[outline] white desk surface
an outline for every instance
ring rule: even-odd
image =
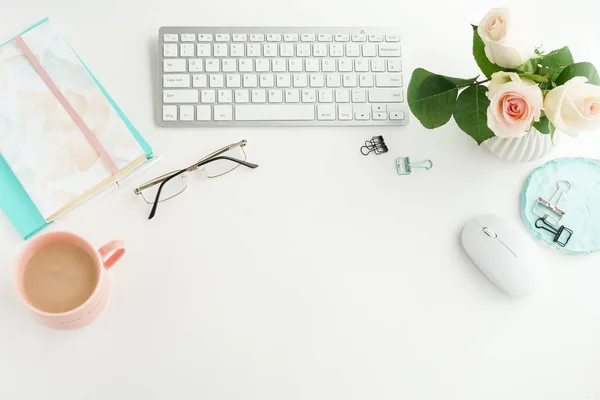
[[[405,79],[416,66],[465,78],[478,73],[471,55],[471,28],[496,2],[490,0],[465,2],[380,0],[376,2],[331,0],[277,1],[119,0],[88,1],[2,0],[0,37],[7,38],[45,16],[50,16],[163,159],[157,165],[116,190],[77,209],[47,230],[72,230],[99,246],[110,239],[125,239],[129,253],[111,273],[113,293],[110,306],[94,324],[75,332],[54,331],[37,324],[21,304],[12,285],[13,259],[23,243],[5,217],[0,217],[0,399],[121,400],[143,399],[278,400],[335,399],[600,400],[600,256],[570,258],[543,247],[543,288],[532,298],[514,301],[495,288],[468,259],[459,243],[459,232],[468,218],[493,212],[519,222],[519,192],[525,176],[541,162],[524,165],[503,162],[477,146],[452,123],[429,132],[414,119],[408,128],[308,129],[158,129],[152,121],[158,27],[165,25],[398,25],[404,28]],[[600,64],[597,39],[600,5],[590,0],[532,2],[508,1],[515,11],[532,13],[529,28],[548,49],[569,44],[576,59]],[[242,170],[216,181],[194,176],[185,195],[160,206],[156,219],[147,221],[148,208],[131,191],[146,178],[188,164],[216,148],[245,137],[250,160],[261,165],[255,171]],[[562,156],[600,156],[600,134],[565,140],[550,158]],[[435,170],[397,177],[393,159],[400,155],[434,159]],[[382,133],[392,150],[387,155],[364,157],[358,151],[363,140]]]

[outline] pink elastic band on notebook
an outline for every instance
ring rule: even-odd
[[[57,86],[52,80],[46,71],[26,44],[21,36],[16,36],[15,40],[17,44],[23,52],[38,74],[58,101],[69,115],[102,160],[106,167],[110,170],[113,175],[119,173],[118,168],[110,156],[98,140],[95,135],[79,115],[61,92]]]

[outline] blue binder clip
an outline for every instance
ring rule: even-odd
[[[425,160],[420,162],[412,163],[410,157],[398,157],[396,160],[397,173],[400,175],[409,175],[412,173],[412,169],[415,168],[430,170],[433,168],[433,162],[430,160]]]

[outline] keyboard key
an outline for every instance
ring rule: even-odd
[[[266,36],[266,40],[269,42],[278,42],[282,40],[282,35],[280,34],[267,34]]]
[[[253,42],[264,42],[264,34],[250,34],[250,41]]]
[[[231,57],[244,57],[245,55],[245,45],[241,43],[233,43],[235,44],[230,44],[230,53]]]
[[[255,89],[257,90],[252,90],[252,102],[255,103],[265,103],[266,101],[266,91],[262,89]]]
[[[231,40],[230,35],[231,34],[216,34],[215,37],[215,41],[220,42],[227,42]]]
[[[349,90],[345,89],[336,89],[335,94],[335,101],[338,103],[346,103],[350,102],[350,94]]]
[[[333,41],[333,35],[331,34],[319,34],[317,38],[319,42],[329,42]]]
[[[263,53],[265,57],[277,57],[278,55],[278,44],[274,43],[265,43],[263,47]]]
[[[198,90],[190,89],[185,90],[163,90],[163,103],[198,103],[199,99],[199,95]]]
[[[188,62],[188,71],[191,72],[202,72],[202,67],[203,63],[202,59],[189,59]],[[186,62],[183,60],[176,60],[178,61],[182,61]]]
[[[167,59],[163,60],[163,72],[186,72],[186,63],[184,59]]]
[[[240,59],[239,62],[239,71],[242,72],[253,72],[253,61],[250,59]]]
[[[310,57],[311,53],[311,48],[310,44],[304,43],[300,43],[296,45],[296,56],[301,57]]]
[[[353,42],[365,42],[366,40],[367,39],[365,34],[353,34],[351,38]]]
[[[220,63],[218,59],[207,59],[206,62],[205,71],[208,72],[219,72],[220,70]]]
[[[163,56],[166,57],[177,57],[178,55],[178,45],[174,43],[170,43],[168,44],[164,44],[163,47]]]
[[[212,42],[213,40],[213,35],[211,34],[198,34],[198,41],[201,42]]]
[[[196,120],[199,121],[208,121],[212,120],[212,111],[211,106],[199,105],[197,106],[196,107]]]
[[[360,74],[359,79],[359,85],[362,87],[373,87],[374,85],[374,81],[373,74]]]
[[[373,103],[394,103],[403,102],[404,98],[403,97],[403,93],[402,89],[369,89],[369,101]]]
[[[316,57],[323,57],[327,56],[327,45],[323,43],[317,43],[313,44],[313,56]]]
[[[247,90],[236,90],[235,93],[235,102],[238,103],[248,103],[249,101],[249,91]]]
[[[368,72],[369,70],[369,60],[367,59],[360,58],[354,60],[355,64],[355,71],[360,72]]]
[[[293,83],[294,87],[298,87],[302,88],[303,87],[307,87],[308,83],[308,79],[306,74],[294,74],[293,79]]]
[[[349,43],[345,45],[345,55],[348,57],[359,57],[360,55],[360,45],[358,44]]]
[[[382,57],[400,57],[401,55],[401,45],[398,43],[381,43],[383,44],[379,44],[379,56]]]
[[[353,89],[351,93],[352,97],[352,102],[355,103],[362,103],[366,102],[366,93],[364,89]]]
[[[342,44],[334,43],[329,46],[329,56],[334,57],[340,57],[344,56],[344,50],[345,46]]]
[[[338,116],[339,120],[352,120],[353,114],[353,112],[352,105],[348,104],[340,104],[342,105],[338,105]]]
[[[304,42],[313,42],[316,40],[315,35],[316,34],[302,34],[301,37],[301,41]]]
[[[227,75],[226,82],[226,86],[229,88],[237,88],[241,87],[241,76],[238,74],[229,74],[231,75]]]
[[[318,59],[306,59],[305,68],[306,72],[319,72],[320,68],[320,63]]]
[[[215,103],[215,90],[202,90],[201,93],[201,102],[204,103]]]
[[[386,120],[387,118],[387,113],[385,112],[374,112],[373,115],[373,120]]]
[[[357,85],[357,76],[354,74],[343,74],[342,78],[342,82],[344,87],[356,87]]]
[[[391,34],[387,34],[386,37],[386,41],[389,42],[400,42],[400,35]]]
[[[389,113],[390,120],[404,120],[405,118],[405,113],[402,111],[393,111]]]
[[[370,118],[370,114],[369,112],[359,111],[355,111],[355,115],[354,116],[356,120],[369,120]]]
[[[230,105],[215,105],[213,109],[214,115],[214,120],[217,121],[230,121],[233,119],[233,115],[232,106]]]
[[[323,104],[319,104],[317,108],[317,119],[320,120],[335,120],[336,115],[335,110],[335,105]]]
[[[343,72],[352,72],[353,70],[353,63],[351,59],[339,59],[338,62],[338,71]]]
[[[272,89],[274,90],[269,90],[268,95],[269,103],[282,103],[283,101],[283,96],[282,91],[277,89]]]
[[[184,42],[195,42],[196,40],[196,35],[194,34],[181,34],[181,41]],[[192,109],[192,113],[193,115],[193,111]]]
[[[385,70],[385,60],[379,59],[372,59],[371,62],[371,71],[376,72],[384,72]]]
[[[316,102],[316,91],[313,89],[306,89],[302,90],[302,102],[305,103],[312,103]]]
[[[382,42],[383,40],[383,35],[379,34],[370,34],[368,37],[369,42]]]
[[[388,62],[388,71],[391,72],[401,72],[402,70],[402,64],[400,59],[390,59],[386,61]]]
[[[328,88],[329,87],[340,87],[341,85],[341,75],[339,74],[327,74],[326,83]]]
[[[280,56],[283,57],[293,57],[294,55],[294,45],[290,43],[284,43],[280,44]]]
[[[239,121],[309,121],[315,119],[315,107],[312,105],[242,105],[235,107],[235,119]]]
[[[210,44],[197,44],[196,55],[199,57],[211,57],[212,53]]]
[[[285,101],[288,103],[299,103],[300,99],[300,94],[299,90],[295,89],[289,89],[285,91]]]
[[[193,74],[192,86],[196,88],[203,88],[207,87],[207,76],[203,74]]]
[[[236,72],[237,70],[237,64],[236,60],[232,59],[223,59],[222,62],[222,71],[225,72]]]
[[[216,57],[227,57],[228,55],[228,45],[223,43],[216,43],[218,44],[213,44],[213,56]]]
[[[177,42],[178,40],[178,34],[164,34],[163,37],[163,41],[166,42]]]
[[[266,59],[257,59],[256,62],[256,71],[259,72],[269,72],[270,70],[270,61]]]
[[[276,80],[276,86],[279,87],[290,87],[291,85],[291,78],[290,74],[278,74]]]
[[[259,79],[260,83],[260,87],[267,88],[275,87],[274,86],[274,78],[273,74],[261,74]]]
[[[167,74],[163,76],[163,87],[181,88],[190,87],[190,75],[186,74]]]
[[[299,39],[299,35],[297,34],[284,34],[284,38],[283,36],[284,41],[289,42],[297,42]]]
[[[403,85],[402,78],[402,74],[376,74],[376,87],[400,87]]]
[[[233,34],[232,37],[232,41],[237,42],[244,42],[248,40],[248,38],[247,34]]]
[[[179,119],[182,121],[193,121],[194,119],[194,106],[192,105],[183,105],[179,107]]]
[[[231,103],[233,98],[232,97],[232,91],[230,90],[219,90],[218,93],[218,102],[221,103]]]
[[[336,70],[336,61],[332,59],[322,59],[321,62],[322,66],[321,70],[324,72],[335,72]]]
[[[324,75],[319,73],[320,74],[311,74],[310,77],[310,86],[313,87],[323,87],[324,85]]]
[[[246,45],[246,53],[248,57],[260,57],[261,55],[261,45],[257,43],[250,43]]]
[[[285,59],[273,59],[272,62],[272,71],[275,72],[285,72],[286,70],[286,64],[287,64]]]
[[[350,35],[346,34],[336,34],[335,37],[335,41],[340,42],[346,42],[350,41]]]
[[[362,45],[362,55],[365,57],[373,57],[377,56],[377,48],[375,44],[374,44],[367,43]]]
[[[373,113],[378,112],[386,112],[387,110],[387,108],[385,104],[373,104],[372,107],[372,111]]]
[[[225,84],[225,77],[224,79],[223,75],[211,75],[209,79],[208,80],[208,85],[211,87],[223,87]]]
[[[322,89],[318,91],[319,102],[322,103],[329,103],[333,102],[333,90],[331,89]]]
[[[289,59],[288,65],[289,67],[289,71],[292,72],[302,72],[303,70],[303,60],[301,59]]]
[[[259,86],[258,85],[258,76],[255,74],[244,74],[243,77],[243,86],[247,88],[251,88]]]
[[[163,121],[177,121],[177,106],[173,105],[169,105],[171,106],[163,106],[162,108],[163,114],[163,118],[162,116]]]

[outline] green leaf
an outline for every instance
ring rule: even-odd
[[[522,73],[524,74],[520,74],[520,76],[533,80],[535,82],[539,83],[543,83],[548,82],[549,79],[548,76],[542,76],[534,74],[526,73]]]
[[[504,70],[499,66],[490,62],[485,53],[485,46],[483,41],[477,31],[477,26],[473,26],[473,55],[477,64],[483,73],[489,79],[493,73]]]
[[[490,103],[486,95],[487,87],[479,85],[468,87],[463,91],[458,98],[454,113],[454,119],[460,128],[480,144],[494,136],[494,134],[487,124],[487,109]]]
[[[461,88],[464,87],[474,84],[478,77],[475,77],[470,79],[466,79],[450,77],[442,75],[439,75],[456,85],[457,88]]]
[[[549,123],[549,127],[551,140],[553,144],[555,144],[554,140],[555,136],[555,128],[553,124],[551,123]]]
[[[574,63],[572,55],[568,47],[563,47],[544,55],[540,58],[536,58],[531,60],[535,67],[535,74],[542,76],[548,75],[551,80],[555,80],[560,74],[564,68]]]
[[[443,76],[437,75],[418,67],[413,73],[407,90],[408,102],[410,108],[412,112],[425,128],[432,129],[442,126],[449,121],[455,106],[458,93],[458,89],[456,85]]]
[[[534,123],[533,125],[537,130],[543,134],[550,134],[550,121],[545,115],[540,118],[540,121]]]
[[[576,76],[583,76],[588,78],[588,83],[600,86],[600,77],[594,65],[588,62],[581,62],[570,65],[563,70],[556,80],[556,85],[561,85],[565,83],[569,80]]]

